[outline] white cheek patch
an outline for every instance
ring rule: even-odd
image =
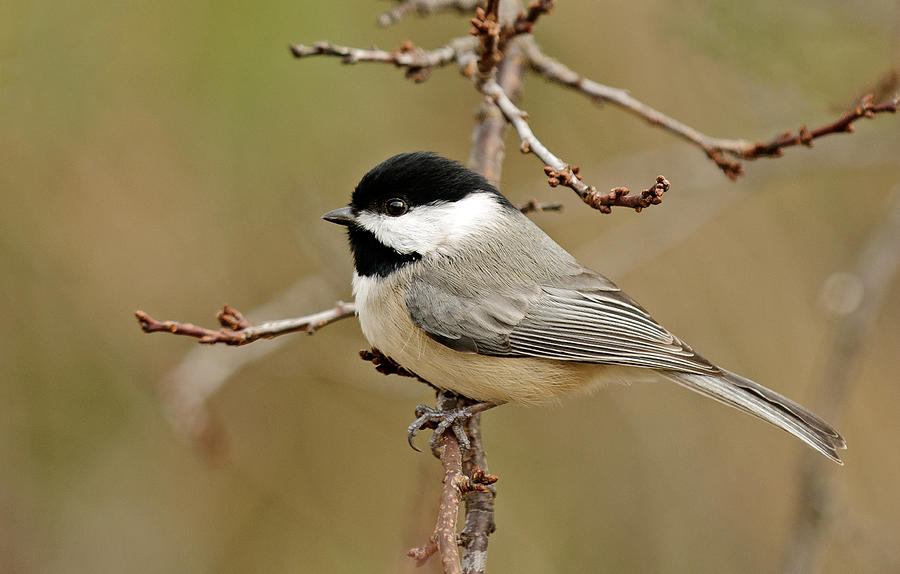
[[[357,222],[363,227],[373,233],[378,240],[385,245],[405,254],[416,252],[423,255],[453,245],[468,236],[479,233],[495,225],[504,208],[492,193],[474,193],[456,202],[433,204],[414,207],[404,215],[396,217],[368,212],[361,212],[357,217]]]

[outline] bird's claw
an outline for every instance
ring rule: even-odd
[[[414,438],[422,428],[433,428],[434,432],[429,442],[430,447],[435,448],[440,438],[448,428],[452,430],[461,448],[467,451],[470,447],[470,442],[465,430],[464,423],[478,411],[473,411],[470,407],[450,410],[446,411],[433,408],[426,405],[417,405],[415,412],[417,418],[408,426],[408,442],[414,450],[421,452],[414,442]]]

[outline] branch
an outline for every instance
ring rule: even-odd
[[[438,551],[437,545],[433,537],[428,539],[425,545],[412,548],[407,551],[407,557],[414,559],[417,567],[423,566],[434,553]]]
[[[144,333],[164,332],[197,338],[199,343],[204,344],[222,343],[232,346],[240,346],[264,338],[270,339],[285,334],[301,331],[312,334],[321,328],[339,320],[356,315],[355,304],[338,301],[334,308],[303,317],[265,322],[258,325],[251,325],[239,311],[227,305],[216,316],[222,328],[217,330],[208,329],[191,324],[174,321],[157,321],[143,311],[136,311],[135,315]]]
[[[456,524],[461,496],[460,486],[466,479],[462,472],[460,448],[454,433],[444,433],[439,441],[440,458],[444,471],[443,487],[436,525],[432,537],[440,553],[444,574],[462,574],[456,531]]]
[[[757,143],[748,146],[739,142],[735,143],[733,149],[722,149],[749,159],[754,159],[760,157],[780,157],[784,148],[799,145],[811,147],[813,140],[826,135],[841,133],[853,133],[855,129],[853,123],[862,118],[874,118],[876,114],[887,112],[893,113],[897,111],[900,94],[894,94],[891,99],[876,105],[872,93],[864,96],[858,106],[850,110],[845,111],[839,119],[814,130],[810,130],[805,126],[801,126],[796,136],[789,129],[769,142]]]
[[[484,0],[402,0],[393,8],[379,15],[377,21],[380,26],[388,26],[400,22],[409,12],[414,12],[422,16],[426,16],[436,12],[454,10],[460,13],[472,13],[477,6],[483,5]]]
[[[532,37],[525,37],[523,41],[523,47],[532,69],[551,81],[573,89],[599,103],[610,102],[633,114],[644,119],[652,125],[661,127],[677,136],[701,147],[732,180],[743,173],[740,164],[725,163],[724,157],[720,163],[714,156],[715,149],[719,149],[730,140],[719,140],[709,137],[689,126],[672,118],[632,97],[627,91],[598,83],[577,73],[558,61],[544,54]]]
[[[479,430],[476,435],[470,434],[471,447],[464,458],[455,434],[451,432],[442,434],[434,453],[441,461],[444,471],[443,485],[439,510],[434,531],[426,544],[409,550],[406,555],[415,559],[421,567],[436,550],[440,552],[444,573],[468,574],[474,572],[483,572],[486,559],[487,535],[493,531],[493,491],[489,486],[497,482],[498,477],[490,474],[473,462],[473,453],[483,453]],[[490,501],[490,506],[487,510],[491,526],[477,530],[482,533],[481,548],[473,553],[471,541],[472,536],[466,536],[466,530],[457,539],[456,526],[461,498],[465,497],[467,509],[467,529],[469,529],[469,520],[477,514],[472,512],[470,497],[474,494],[486,495]],[[437,407],[442,410],[453,410],[473,403],[468,399],[449,392],[440,392]],[[458,547],[461,541],[466,552],[461,565]],[[479,570],[471,568],[480,565]],[[471,428],[467,428],[467,432],[472,433]]]
[[[472,139],[473,143],[469,159],[469,167],[482,175],[495,185],[499,186],[505,147],[505,134],[508,123],[498,107],[486,97],[481,103],[477,116],[478,120],[473,132]],[[500,63],[496,72],[496,79],[512,100],[517,100],[523,87],[522,78],[524,73],[525,59],[516,42],[508,45],[504,58]],[[464,75],[471,75],[474,71],[474,55],[469,55],[457,62]]]
[[[463,563],[464,574],[485,574],[489,537],[495,530],[494,513],[494,501],[497,494],[493,488],[475,488],[464,494],[466,520],[464,527],[458,538],[464,550]],[[496,482],[499,478],[488,473],[486,457],[481,434],[481,414],[476,414],[466,423],[466,430],[470,443],[470,449],[465,452],[463,459],[463,469],[465,474],[472,477],[472,481],[477,484],[490,485]]]
[[[501,47],[510,39],[515,36],[532,33],[534,25],[542,15],[551,13],[554,5],[554,0],[535,0],[529,5],[527,13],[523,12],[519,14],[511,26],[505,26],[501,34]]]
[[[639,195],[631,196],[628,188],[618,187],[605,194],[598,192],[595,187],[586,184],[579,174],[579,167],[569,165],[551,152],[534,134],[527,122],[527,113],[517,107],[511,100],[500,85],[494,79],[483,82],[480,89],[486,96],[490,97],[516,131],[520,140],[520,148],[523,153],[534,153],[545,165],[544,169],[551,187],[561,185],[571,188],[586,204],[603,213],[610,213],[612,207],[627,207],[639,212],[644,208],[661,203],[663,194],[669,189],[669,182],[662,176],[658,176],[656,184]]]
[[[541,212],[559,212],[563,210],[563,205],[559,203],[547,203],[539,202],[534,199],[532,199],[525,203],[517,206],[522,213],[528,215],[526,214]]]
[[[462,37],[453,40],[445,46],[432,50],[425,51],[408,41],[392,52],[376,49],[362,49],[337,45],[324,41],[308,46],[301,44],[293,44],[289,46],[291,53],[298,58],[320,55],[341,57],[343,64],[353,64],[361,62],[371,62],[390,63],[405,70],[406,77],[420,83],[427,79],[432,69],[456,62],[462,54],[473,53],[477,45],[477,38]]]
[[[731,180],[744,174],[742,164],[727,158],[725,154],[742,159],[755,159],[761,157],[780,157],[783,149],[800,144],[810,147],[813,139],[834,133],[853,132],[852,123],[863,117],[872,117],[881,112],[896,112],[898,105],[898,95],[883,103],[874,106],[872,97],[868,96],[854,109],[848,111],[837,121],[812,131],[802,127],[797,135],[787,131],[770,141],[756,143],[741,139],[727,139],[711,137],[683,123],[676,120],[632,97],[627,91],[604,85],[584,77],[558,61],[544,54],[531,36],[523,39],[523,48],[533,70],[549,80],[573,89],[589,97],[597,103],[609,102],[700,147]]]
[[[493,76],[496,67],[503,57],[500,44],[501,25],[499,21],[499,14],[500,0],[487,0],[486,8],[477,7],[475,13],[475,17],[470,20],[474,28],[469,33],[479,39],[481,47],[477,62],[477,66],[480,80],[484,81]]]

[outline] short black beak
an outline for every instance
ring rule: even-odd
[[[351,207],[345,206],[325,213],[322,217],[325,220],[337,224],[349,226],[356,222],[356,218]]]

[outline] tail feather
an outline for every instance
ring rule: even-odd
[[[737,374],[723,370],[721,375],[705,375],[663,370],[664,375],[671,380],[692,390],[762,419],[794,435],[838,464],[843,464],[836,450],[846,448],[846,443],[842,436],[829,424],[803,407],[779,394]]]

